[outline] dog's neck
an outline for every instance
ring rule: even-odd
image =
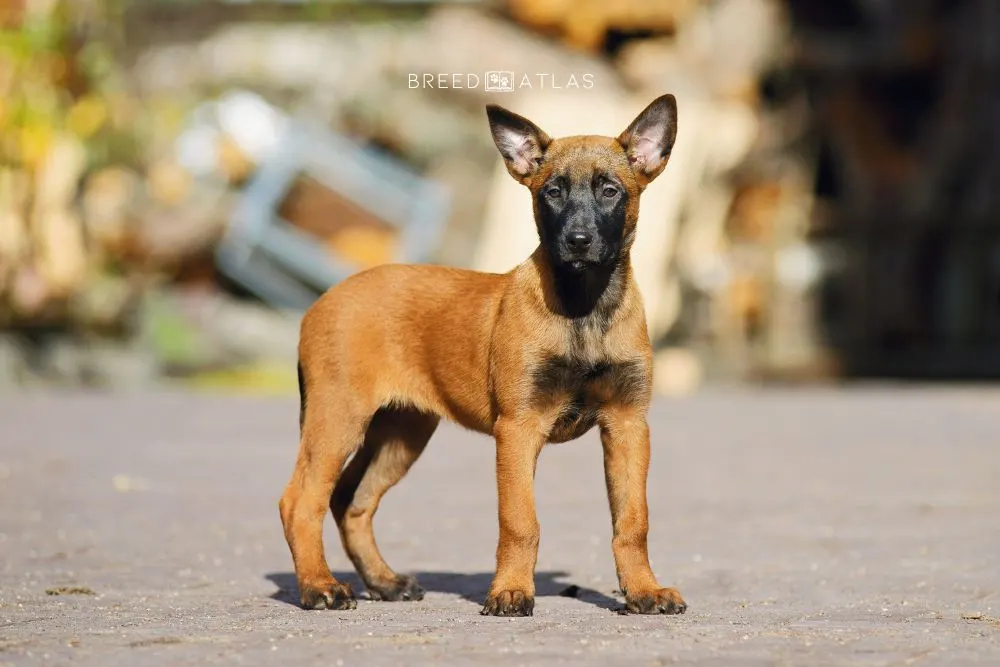
[[[547,307],[554,313],[573,320],[596,318],[606,321],[610,318],[622,300],[631,268],[629,255],[626,250],[613,265],[589,267],[581,272],[557,266],[540,246],[531,257],[540,277]]]

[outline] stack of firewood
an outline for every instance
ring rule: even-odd
[[[839,354],[847,371],[901,345],[924,351],[941,342],[989,346],[1000,337],[1000,235],[992,221],[1000,205],[1000,93],[995,39],[1000,11],[996,1],[928,2],[765,0],[574,1],[508,0],[493,5],[499,12],[448,4],[403,10],[390,21],[317,21],[297,15],[273,21],[238,21],[239,12],[210,5],[132,3],[122,52],[112,49],[119,20],[101,0],[22,0],[0,7],[0,291],[0,325],[48,322],[105,326],[121,319],[145,284],[163,277],[216,283],[212,255],[237,195],[263,159],[253,149],[261,134],[189,123],[209,116],[207,99],[238,84],[259,93],[275,113],[308,118],[386,151],[451,187],[454,199],[438,262],[462,265],[486,247],[497,155],[485,127],[483,104],[493,102],[520,109],[546,80],[563,85],[588,77],[580,113],[673,92],[680,106],[680,135],[663,185],[671,200],[658,219],[664,247],[655,332],[671,391],[684,391],[706,374],[830,373],[830,348]],[[393,259],[401,243],[396,232],[313,180],[301,177],[278,212],[335,254],[362,268]],[[496,93],[466,83],[493,70],[513,71],[534,81],[535,88]],[[462,86],[411,86],[428,73],[459,73]],[[142,102],[127,94],[126,72]],[[282,13],[302,12],[281,2]]]

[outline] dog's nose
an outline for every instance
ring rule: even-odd
[[[577,231],[575,232],[570,232],[567,236],[567,243],[570,249],[574,251],[582,251],[589,248],[593,240],[593,236],[590,232]]]

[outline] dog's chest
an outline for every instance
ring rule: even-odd
[[[555,410],[557,414],[550,437],[551,442],[561,442],[578,437],[594,426],[601,407],[611,402],[631,403],[640,400],[644,396],[648,381],[643,364],[639,361],[616,362],[605,359],[593,360],[571,356],[553,355],[542,360],[534,369],[532,375],[533,401],[538,408]]]

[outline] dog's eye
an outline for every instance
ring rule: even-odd
[[[603,196],[607,198],[611,198],[617,195],[618,191],[616,187],[610,186],[605,186],[602,191]]]
[[[546,190],[546,195],[552,198],[559,198],[562,193],[560,188],[556,187],[552,187]]]

